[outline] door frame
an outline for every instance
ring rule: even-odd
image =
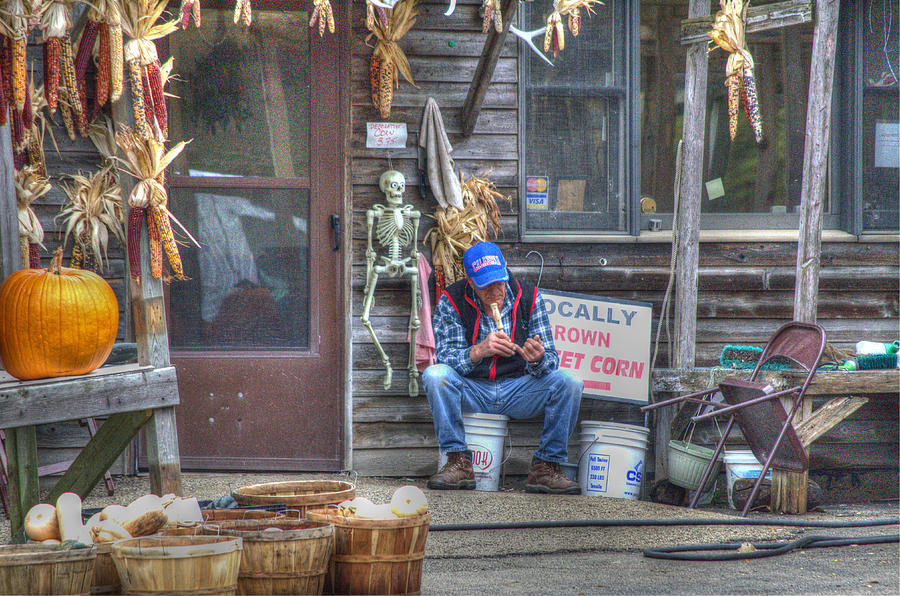
[[[338,108],[338,126],[324,135],[310,135],[311,159],[330,161],[341,168],[340,174],[327,179],[311,175],[309,182],[310,197],[325,195],[339,197],[335,202],[340,218],[341,229],[338,261],[340,270],[335,277],[335,295],[343,311],[343,320],[335,321],[329,332],[338,334],[341,373],[337,376],[343,384],[338,393],[342,396],[342,426],[341,430],[342,454],[341,470],[352,470],[353,411],[352,384],[352,313],[350,292],[352,260],[352,212],[350,163],[351,123],[351,57],[353,38],[351,23],[352,0],[331,0],[336,25],[334,34],[327,33],[320,37],[314,28],[310,28],[310,45],[320,49],[327,58],[315,64],[318,80],[327,79],[327,84],[310,86],[310,102],[332,101]],[[260,9],[284,10],[311,9],[312,0],[306,0],[298,7],[296,3],[283,0],[257,0]],[[320,337],[312,335],[325,332],[328,326],[319,319],[311,330],[310,345],[317,345]],[[140,468],[147,468],[146,454],[138,437],[136,465]],[[332,233],[327,225],[314,225],[310,223],[310,234],[319,236]],[[222,352],[222,357],[237,356],[239,352]],[[289,182],[278,187],[291,187]],[[280,355],[276,349],[271,355]],[[216,186],[214,181],[208,186]]]

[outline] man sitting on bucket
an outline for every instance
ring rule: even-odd
[[[433,315],[437,364],[427,368],[423,375],[423,382],[431,409],[441,452],[447,456],[447,463],[426,483],[430,489],[475,489],[471,454],[467,447],[462,413],[500,414],[519,419],[543,415],[544,424],[539,447],[534,456],[525,487],[528,492],[559,494],[580,494],[580,486],[565,477],[558,464],[567,460],[567,442],[576,425],[584,384],[559,368],[559,358],[553,343],[551,326],[541,295],[535,286],[510,277],[501,251],[493,242],[480,242],[468,249],[463,256],[466,278],[449,286],[441,297]],[[492,305],[496,305],[499,319],[492,318]]]

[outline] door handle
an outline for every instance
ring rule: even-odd
[[[330,214],[330,226],[332,230],[333,234],[333,239],[334,243],[333,247],[333,251],[337,251],[340,249],[341,241],[341,227],[340,216],[337,214]]]

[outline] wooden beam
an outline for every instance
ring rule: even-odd
[[[21,255],[19,244],[19,227],[17,215],[17,205],[14,181],[14,171],[10,128],[8,124],[0,127],[0,283],[12,273],[22,268]]]
[[[11,535],[14,542],[25,542],[25,537],[23,531],[24,516],[31,507],[40,502],[38,479],[38,463],[36,435],[34,426],[6,430],[6,439],[5,443],[8,461],[8,473],[10,504],[9,514],[11,531]]]
[[[806,392],[806,397],[831,396],[869,396],[886,395],[897,396],[900,392],[900,369],[886,369],[848,372],[840,371],[819,371],[813,378]],[[714,386],[727,377],[748,378],[751,371],[720,368],[699,368],[690,370],[656,369],[651,374],[651,390],[657,393],[666,392],[678,395],[701,390]],[[772,385],[776,390],[801,384],[806,373],[786,371],[762,371],[757,379]]]
[[[814,2],[810,0],[787,0],[787,1],[757,6],[753,5],[749,6],[745,27],[745,33],[749,34],[784,27],[805,23],[812,21]],[[711,41],[707,33],[712,29],[714,17],[709,15],[704,17],[690,18],[682,21],[680,38],[682,45]]]
[[[131,301],[139,363],[157,368],[171,367],[170,362],[162,281],[154,278],[151,272],[149,241],[145,222],[140,235],[141,239],[140,253],[141,269],[139,280],[134,280],[129,272]],[[146,425],[145,442],[150,469],[151,492],[160,495],[168,493],[183,494],[180,479],[180,461],[174,407],[157,408]],[[133,111],[129,108],[131,104],[130,85],[121,100],[113,105],[114,121],[133,125]],[[119,181],[126,210],[126,222],[129,216],[128,199],[135,182],[129,175],[119,173]],[[177,404],[177,385],[175,391]]]
[[[816,440],[868,402],[868,398],[852,397],[839,397],[831,400],[819,408],[810,416],[802,421],[794,428],[803,447],[807,448]]]
[[[116,414],[108,418],[88,444],[84,447],[63,476],[52,489],[48,497],[50,503],[55,503],[56,498],[64,492],[73,492],[84,498],[88,495],[104,474],[136,435],[142,426],[151,418],[152,410],[146,410]]]
[[[678,244],[672,248],[677,251],[675,298],[675,339],[676,345],[674,365],[678,369],[692,368],[695,363],[695,352],[700,213],[701,208],[703,163],[706,115],[708,64],[706,47],[700,44],[696,44],[687,49],[684,96],[682,174],[677,197],[678,211],[675,224],[678,232]],[[708,0],[690,0],[689,17],[696,18],[708,15],[710,4]]]
[[[462,135],[468,137],[473,133],[481,108],[482,104],[492,79],[495,67],[505,42],[509,28],[516,15],[518,2],[514,0],[503,0],[502,9],[503,30],[497,33],[492,26],[487,35],[484,47],[465,101],[459,116],[462,130]]]

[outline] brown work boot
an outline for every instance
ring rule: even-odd
[[[438,473],[430,477],[427,483],[427,488],[441,490],[474,490],[476,485],[470,452],[447,452],[447,461]]]
[[[533,493],[566,494],[582,494],[579,484],[566,478],[558,463],[545,461],[534,458],[525,485],[526,492]]]

